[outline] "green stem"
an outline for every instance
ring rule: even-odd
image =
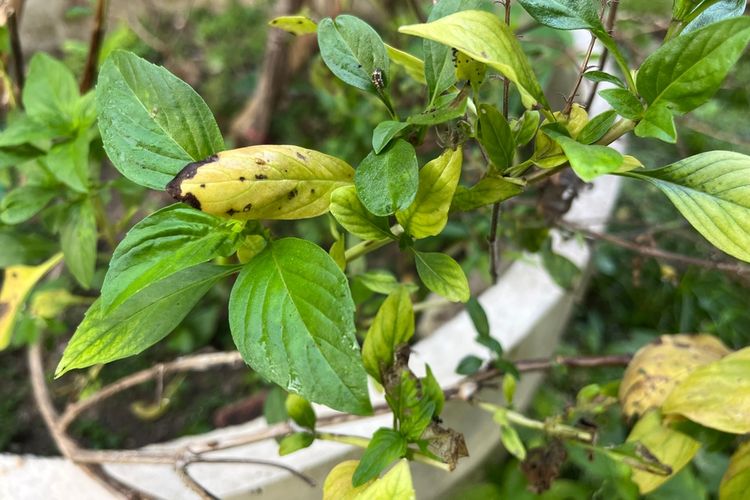
[[[325,432],[316,432],[315,437],[322,440],[341,443],[356,446],[362,448],[367,448],[371,440],[358,436],[347,435]],[[412,448],[408,448],[405,457],[410,460],[432,466],[445,471],[451,471],[450,465],[439,461],[432,458],[420,451]]]
[[[395,236],[391,238],[385,238],[377,240],[367,240],[357,244],[345,251],[345,258],[348,263],[369,253],[385,246],[393,241],[397,241],[398,237],[404,232],[400,225],[395,225],[391,227],[391,231]]]
[[[111,249],[115,249],[117,245],[115,229],[107,216],[104,206],[98,193],[92,197],[92,201],[97,219],[99,220],[99,224],[102,229],[103,235]]]
[[[590,432],[550,420],[544,422],[532,419],[518,412],[493,404],[482,402],[478,402],[479,407],[491,413],[495,413],[502,412],[506,417],[508,421],[515,425],[539,431],[551,436],[567,439],[571,439],[585,443],[592,443],[594,439],[594,435]]]
[[[595,144],[602,145],[608,145],[634,129],[636,125],[636,122],[628,119],[621,119],[612,126],[612,128]]]

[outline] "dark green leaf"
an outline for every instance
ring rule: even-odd
[[[314,410],[307,400],[295,394],[288,394],[286,399],[285,406],[287,414],[297,425],[313,430],[315,429],[316,417]]]
[[[614,110],[609,110],[596,116],[589,121],[579,133],[576,139],[579,142],[583,144],[593,144],[603,137],[608,130],[612,127],[617,116],[617,112]]]
[[[23,144],[14,146],[0,147],[0,169],[19,165],[44,155],[44,151],[36,147],[29,144]]]
[[[556,142],[560,145],[569,161],[574,172],[582,179],[588,182],[601,175],[614,172],[622,165],[624,158],[618,151],[606,146],[581,144],[568,136],[562,128],[547,124],[542,130]]]
[[[554,281],[561,287],[568,290],[572,289],[581,273],[577,266],[570,260],[566,257],[556,253],[552,250],[551,240],[548,239],[541,252],[542,262],[545,268]]]
[[[408,124],[421,125],[435,125],[459,118],[465,114],[468,100],[466,95],[461,95],[458,100],[453,100],[446,105],[438,107],[436,100],[436,105],[429,108],[425,111],[418,114],[412,115],[407,118]]]
[[[612,106],[615,111],[622,117],[633,120],[639,120],[643,115],[643,105],[638,98],[626,89],[614,88],[616,89],[606,89],[599,92],[599,95]]]
[[[310,401],[327,405],[335,409],[356,414],[367,414],[371,412],[367,387],[367,379],[355,336],[354,307],[346,277],[327,253],[315,244],[295,238],[286,238],[269,243],[264,250],[245,265],[233,288],[229,304],[229,319],[234,341],[246,362],[261,375]]]
[[[110,313],[103,313],[100,299],[94,302],[66,348],[55,375],[57,377],[72,369],[108,362],[137,354],[164,338],[175,328],[208,290],[221,279],[237,271],[237,266],[218,266],[210,264],[202,264],[187,269],[152,284],[130,298]]]
[[[451,211],[472,211],[480,207],[503,201],[519,194],[523,191],[523,186],[514,181],[499,177],[484,177],[476,184],[468,188],[462,186],[458,186],[452,202]]]
[[[474,355],[470,355],[463,358],[459,363],[456,369],[456,373],[467,376],[472,375],[479,371],[483,363],[482,359]]]
[[[681,31],[681,35],[689,33],[708,25],[717,22],[727,19],[742,16],[746,8],[747,0],[714,0],[715,2],[707,8],[696,17]]]
[[[427,288],[451,301],[466,302],[470,297],[470,292],[468,282],[462,269],[456,261],[446,254],[434,252],[422,252],[414,251],[417,272],[420,278]]]
[[[29,185],[25,185],[12,190],[3,197],[0,206],[0,219],[3,223],[11,225],[20,223],[29,219],[35,215],[41,210],[55,197],[56,193],[54,189],[42,186]]]
[[[594,31],[605,31],[600,19],[597,6],[593,0],[517,0],[532,17],[542,24],[556,29],[567,30],[586,29]]]
[[[401,435],[411,442],[418,440],[432,420],[437,402],[425,397],[421,390],[418,379],[408,370],[402,370],[398,385],[394,387],[387,387],[387,400],[398,420],[398,428]]]
[[[536,110],[527,110],[519,121],[515,122],[515,126],[511,127],[513,132],[513,140],[516,146],[517,147],[524,146],[532,140],[536,134],[540,121],[540,113]]]
[[[279,455],[284,456],[308,447],[315,441],[315,437],[312,433],[306,432],[298,432],[284,437],[279,444]]]
[[[134,182],[153,189],[163,190],[168,182],[189,163],[203,160],[224,148],[223,140],[213,116],[203,100],[193,89],[165,69],[152,64],[131,53],[116,50],[102,66],[97,87],[97,105],[100,112],[99,127],[106,152],[112,162],[122,174]]]
[[[478,111],[478,139],[484,148],[490,160],[495,168],[500,171],[504,171],[513,164],[515,153],[515,145],[513,135],[507,121],[500,111],[494,106],[486,104],[480,104]]]
[[[373,214],[380,216],[385,216],[408,207],[415,198],[418,186],[419,170],[415,151],[413,146],[402,139],[397,139],[378,155],[372,152],[361,162],[356,171],[355,178],[355,184],[358,196],[364,206]]]
[[[393,462],[406,454],[407,448],[407,441],[401,434],[394,430],[389,428],[380,428],[375,432],[358,465],[352,478],[353,487],[357,487],[375,478]]]
[[[63,63],[42,52],[37,52],[31,60],[23,91],[23,101],[26,112],[32,120],[39,122],[61,134],[69,133],[75,126],[74,120],[75,110],[79,96],[78,86],[72,73]]]
[[[373,151],[378,154],[389,144],[391,140],[395,138],[400,132],[409,127],[408,123],[393,121],[381,121],[376,127],[373,133],[372,142]]]
[[[231,223],[205,213],[180,204],[175,204],[164,208],[148,216],[131,228],[115,250],[102,286],[101,297],[101,306],[104,311],[108,311],[122,303],[129,297],[156,281],[163,279],[181,270],[212,259],[219,256],[228,256],[238,247],[240,234]]]
[[[593,70],[592,71],[585,72],[583,76],[590,81],[599,83],[603,82],[610,83],[624,89],[625,85],[619,77],[603,71]]]
[[[466,309],[470,317],[477,332],[480,337],[490,337],[490,329],[488,320],[485,312],[482,306],[476,298],[472,297],[466,302]]]
[[[380,70],[386,79],[386,87],[389,74],[389,59],[384,45],[379,35],[367,23],[356,17],[349,15],[341,15],[334,20],[327,18],[321,20],[318,26],[318,42],[322,59],[331,71],[344,82],[355,87],[369,92],[376,93],[376,89],[373,83],[373,74],[376,70]]]
[[[6,268],[13,265],[26,264],[38,264],[43,260],[51,255],[56,249],[55,243],[40,235],[29,231],[29,228],[18,229],[6,227],[0,228],[0,268]]]
[[[268,390],[263,407],[263,413],[266,423],[270,425],[288,420],[285,404],[287,393],[277,386],[273,386]]]
[[[445,395],[434,375],[429,365],[426,365],[426,376],[421,379],[422,393],[423,398],[434,403],[434,416],[436,417],[440,415],[444,406],[445,400]]]
[[[86,199],[71,206],[61,231],[61,245],[64,255],[65,265],[82,287],[87,288],[91,285],[96,264],[97,230],[96,218],[91,199]]]

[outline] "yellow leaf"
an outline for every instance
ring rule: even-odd
[[[302,15],[293,15],[289,16],[282,16],[272,19],[268,24],[273,27],[278,28],[295,35],[301,35],[315,33],[317,30],[317,25],[313,20],[306,16]]]
[[[748,490],[750,490],[750,442],[744,442],[732,456],[730,460],[729,465],[721,481],[719,492],[719,500],[743,500],[747,498]]]
[[[424,71],[424,62],[420,59],[406,52],[400,50],[385,43],[385,45],[388,55],[391,61],[404,68],[407,74],[413,79],[419,83],[426,84],[426,81]]]
[[[667,475],[659,475],[634,468],[631,478],[638,486],[642,495],[654,490],[673,476],[691,461],[700,448],[700,443],[688,436],[672,429],[662,424],[660,415],[658,410],[651,410],[641,417],[632,430],[626,442],[639,442],[649,450],[661,463],[670,466],[673,474]]]
[[[680,414],[702,425],[730,433],[741,434],[750,433],[750,346],[724,357],[720,360],[697,368],[679,383],[670,393],[663,405],[663,413],[668,414]]]
[[[254,219],[299,219],[317,216],[328,211],[331,193],[337,188],[353,184],[354,169],[342,160],[319,152],[294,146],[278,145],[262,145],[224,151],[203,161],[189,164],[167,185],[167,191],[176,199],[187,203],[209,214],[243,220]]]
[[[413,202],[407,209],[396,213],[397,220],[413,238],[418,239],[439,234],[447,223],[451,201],[456,190],[461,173],[462,159],[462,148],[458,146],[456,150],[447,149],[442,155],[426,164],[419,172],[419,185],[417,193]]]
[[[5,349],[10,342],[17,315],[32,288],[51,268],[61,261],[63,255],[59,252],[43,263],[37,266],[12,266],[5,269],[4,281],[0,293],[0,350]]]
[[[718,339],[710,335],[696,335],[678,334],[676,335],[663,335],[657,340],[641,348],[635,355],[629,364],[623,376],[619,391],[619,399],[623,407],[623,413],[628,417],[646,412],[650,408],[660,407],[675,386],[697,367],[716,361],[731,351]]]
[[[416,496],[413,486],[408,461],[403,458],[381,478],[372,480],[356,488],[352,487],[352,476],[360,461],[353,460],[342,462],[332,469],[325,481],[323,488],[323,500],[414,500]]]

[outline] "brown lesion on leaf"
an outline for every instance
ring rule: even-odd
[[[249,212],[252,208],[252,203],[249,203],[243,207],[243,212]]]
[[[255,174],[255,179],[258,180],[263,180],[267,179],[267,176],[264,174]]]
[[[0,302],[0,319],[1,319],[6,316],[11,307],[9,303],[7,302]]]
[[[298,189],[296,187],[287,194],[287,197],[290,201],[298,195]]]
[[[259,165],[264,165],[268,163],[262,158],[256,157],[255,159],[255,163]]]
[[[226,214],[231,217],[232,216],[238,212],[233,208],[231,208],[226,211]]]
[[[212,155],[203,160],[187,164],[165,187],[166,192],[176,200],[181,201],[197,209],[202,208],[199,200],[191,193],[182,194],[182,182],[188,179],[194,178],[199,168],[204,165],[216,162],[218,159],[218,155]],[[201,184],[201,187],[205,188],[205,184]]]
[[[240,182],[244,182],[246,179],[246,177],[242,176],[240,176],[239,179]]]
[[[297,158],[298,158],[304,162],[308,161],[307,160],[307,157],[301,153],[300,152],[296,152],[296,154]]]
[[[526,460],[521,464],[521,469],[528,481],[528,489],[534,493],[539,494],[549,489],[555,479],[559,476],[561,468],[567,458],[567,453],[561,441],[556,439],[550,442],[547,446],[528,449]]]

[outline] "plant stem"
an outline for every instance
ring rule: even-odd
[[[548,435],[566,439],[571,439],[587,443],[592,443],[594,439],[594,435],[590,432],[574,427],[549,420],[543,422],[529,418],[522,414],[497,405],[483,402],[479,402],[478,406],[486,411],[493,413],[501,412],[507,417],[508,421],[516,425],[527,428],[543,432]]]
[[[345,254],[345,258],[348,263],[371,252],[383,247],[392,242],[397,240],[399,236],[404,232],[400,225],[395,225],[391,227],[391,231],[395,236],[391,238],[385,238],[377,240],[368,240],[361,242],[346,250]]]
[[[15,9],[8,17],[7,22],[9,36],[15,74],[18,87],[19,97],[25,84],[25,78],[23,54],[19,33],[18,22],[18,13]],[[17,99],[19,109],[23,108],[22,99]]]
[[[87,58],[80,85],[80,91],[82,94],[90,90],[93,85],[99,58],[100,51],[105,30],[105,20],[107,0],[97,0],[97,5],[94,20],[94,28],[92,32],[89,47]]]

